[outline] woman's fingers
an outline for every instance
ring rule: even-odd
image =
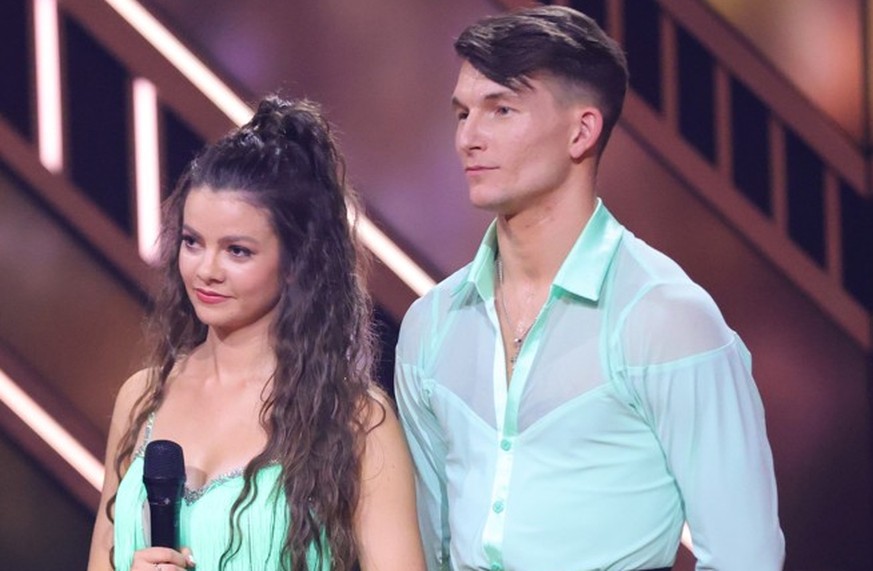
[[[196,566],[195,560],[191,551],[188,547],[181,548],[181,553],[184,557],[187,568],[192,568]]]
[[[183,571],[194,567],[195,563],[190,549],[184,548],[178,551],[169,548],[157,547],[152,547],[137,551],[134,555],[134,560],[130,571]]]

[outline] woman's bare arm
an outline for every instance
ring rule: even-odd
[[[384,419],[379,423],[382,411],[376,410],[369,415],[376,421],[367,436],[362,463],[361,495],[355,523],[360,562],[362,571],[424,571],[425,566],[416,513],[413,468],[409,452],[398,419],[389,403],[371,401],[371,409],[379,409],[380,403],[384,411]]]
[[[93,532],[87,571],[111,571],[110,550],[113,544],[113,525],[106,512],[106,506],[110,498],[115,494],[119,482],[114,466],[115,458],[121,438],[127,430],[131,410],[136,400],[144,391],[146,384],[147,373],[144,369],[130,377],[122,386],[116,399],[111,421],[106,450],[104,483]]]

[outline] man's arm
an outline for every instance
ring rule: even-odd
[[[426,386],[417,366],[410,364],[407,347],[413,344],[409,342],[411,327],[407,316],[402,329],[397,351],[395,374],[395,392],[401,421],[415,466],[416,478],[416,495],[419,523],[428,569],[433,571],[450,569],[449,556],[448,505],[446,496],[445,469],[446,448],[440,427],[427,403],[430,387]]]
[[[778,521],[776,488],[771,450],[767,439],[762,402],[752,377],[750,356],[739,338],[725,325],[713,302],[705,294],[691,290],[688,296],[671,294],[663,296],[666,307],[657,312],[648,312],[643,320],[636,319],[638,330],[631,336],[635,341],[627,371],[629,380],[643,410],[662,446],[669,469],[675,478],[683,498],[688,524],[691,530],[698,570],[737,571],[777,571],[782,569],[784,557],[784,540]]]

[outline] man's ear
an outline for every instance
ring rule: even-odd
[[[571,133],[572,135],[569,151],[571,156],[574,160],[580,160],[586,155],[592,154],[596,148],[602,132],[603,126],[603,118],[601,112],[596,107],[590,106],[578,107],[574,114],[574,127]]]

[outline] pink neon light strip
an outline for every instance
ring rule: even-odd
[[[39,152],[41,162],[51,172],[60,172],[63,168],[63,151],[61,94],[58,17],[56,0],[34,0],[34,10],[37,95]]]
[[[156,259],[160,220],[160,199],[158,121],[157,93],[154,84],[144,78],[136,78],[133,82],[134,137],[136,185],[137,221],[138,247],[140,255],[146,262],[151,263]]]
[[[71,435],[52,417],[21,389],[4,371],[0,370],[0,400],[58,454],[97,490],[102,489],[104,474],[104,466]]]

